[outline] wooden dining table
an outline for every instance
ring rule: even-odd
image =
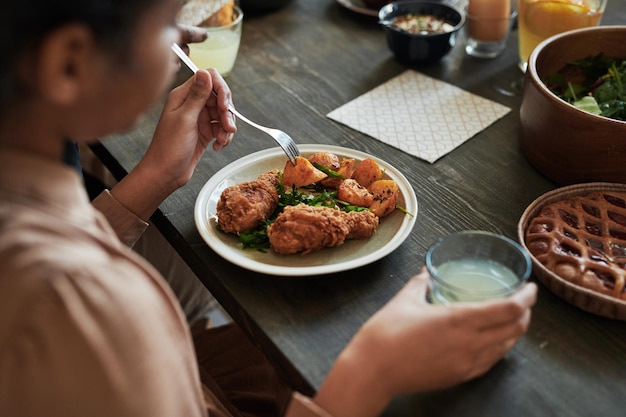
[[[202,238],[194,222],[194,204],[205,182],[227,165],[251,153],[276,146],[270,137],[241,122],[232,144],[220,152],[207,151],[189,183],[170,196],[150,219],[234,320],[260,348],[292,388],[312,396],[321,384],[336,358],[362,324],[380,308],[424,265],[426,251],[439,237],[461,230],[486,230],[516,239],[517,226],[524,209],[543,193],[558,187],[530,165],[520,151],[519,135],[522,74],[518,67],[517,30],[513,29],[504,52],[492,60],[466,56],[462,31],[453,50],[437,63],[407,67],[394,59],[376,17],[353,10],[336,0],[295,0],[288,6],[272,12],[245,15],[240,49],[235,67],[227,80],[239,111],[256,122],[285,130],[300,144],[337,145],[377,156],[402,172],[413,187],[418,203],[415,225],[403,244],[382,259],[353,269],[314,276],[287,277],[261,273],[234,264],[213,251]],[[626,416],[626,323],[585,312],[556,296],[540,284],[530,328],[513,349],[484,376],[446,390],[405,395],[391,402],[384,416],[454,416],[479,417],[526,416],[610,417]],[[427,162],[327,117],[328,113],[404,72],[409,68],[511,108],[510,112],[435,162]],[[158,116],[157,107],[132,131],[103,139],[93,150],[118,179],[124,176],[138,161],[148,145]],[[609,0],[601,25],[626,24],[626,0]],[[182,67],[179,80],[191,75]]]

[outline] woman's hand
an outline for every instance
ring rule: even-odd
[[[156,128],[153,139],[144,158],[155,158],[158,162],[157,166],[166,171],[160,174],[169,176],[174,183],[175,189],[187,183],[205,150],[214,139],[213,148],[216,152],[229,144],[236,130],[234,116],[227,110],[231,100],[231,93],[226,83],[215,69],[198,71],[192,78],[171,92],[167,100]]]
[[[449,306],[431,305],[426,300],[428,273],[423,268],[395,297],[369,320],[356,335],[338,359],[315,399],[318,404],[337,417],[355,415],[363,417],[378,415],[395,396],[406,393],[446,388],[484,374],[512,348],[520,337],[527,331],[531,315],[531,308],[536,300],[536,285],[528,284],[508,298],[478,303],[457,303]]]
[[[141,161],[111,192],[116,199],[140,218],[147,219],[171,193],[189,181],[196,166],[210,142],[214,140],[213,148],[216,152],[229,144],[236,130],[235,118],[228,110],[228,106],[231,102],[231,93],[226,83],[216,70],[200,70],[192,77],[169,94],[150,145]]]

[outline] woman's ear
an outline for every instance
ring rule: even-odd
[[[47,36],[38,50],[37,67],[34,72],[39,92],[44,99],[62,105],[70,105],[79,100],[84,89],[89,87],[95,75],[91,69],[97,56],[93,37],[88,28],[80,24],[68,24],[52,32]]]

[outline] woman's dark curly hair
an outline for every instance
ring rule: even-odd
[[[130,46],[130,41],[136,22],[144,11],[163,0],[0,0],[0,40],[2,47],[0,51],[0,115],[4,114],[5,109],[14,97],[23,90],[16,75],[16,63],[21,54],[38,47],[47,34],[66,24],[77,23],[83,24],[91,29],[97,42],[102,46],[123,56]]]

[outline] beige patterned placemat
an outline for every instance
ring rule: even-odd
[[[468,92],[450,84],[432,78],[413,70],[408,70],[326,115],[330,118],[431,163],[448,153],[511,111],[508,107]]]

